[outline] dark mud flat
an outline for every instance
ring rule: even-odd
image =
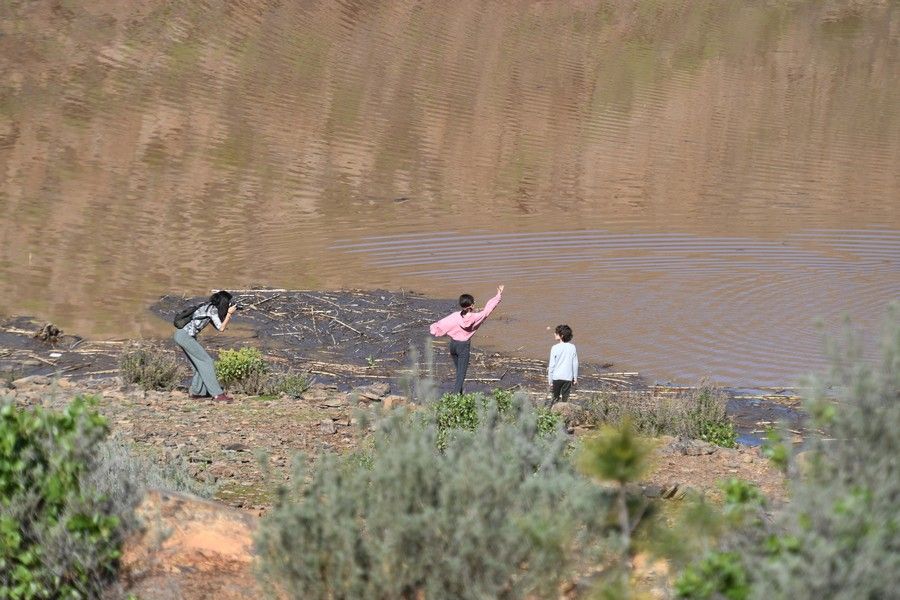
[[[435,300],[411,292],[369,291],[343,291],[245,290],[236,292],[242,307],[232,322],[251,326],[262,351],[287,367],[310,372],[320,382],[334,385],[343,390],[380,380],[389,381],[394,389],[403,390],[405,380],[426,373],[430,362],[436,379],[449,389],[452,370],[444,339],[431,341],[428,326],[455,306],[454,300]],[[543,389],[546,365],[542,360],[504,355],[479,347],[475,341],[469,371],[469,390],[510,389]],[[583,394],[587,390],[605,391],[643,388],[645,384],[638,374],[613,372],[605,365],[581,365],[580,381]],[[154,313],[168,320],[183,307],[205,299],[165,296],[151,307]],[[220,343],[210,335],[204,341],[214,348]]]
[[[76,335],[62,333],[46,341],[35,336],[47,323],[28,317],[13,317],[0,322],[0,378],[10,381],[30,375],[64,376],[74,379],[117,375],[119,358],[125,343],[121,341],[90,341]]]

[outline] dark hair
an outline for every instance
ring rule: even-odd
[[[470,294],[462,294],[459,298],[459,305],[462,309],[461,311],[461,315],[464,315],[471,311],[474,304],[474,297]]]
[[[209,303],[217,308],[220,320],[224,320],[227,315],[228,309],[231,303],[232,295],[228,292],[223,290],[214,293],[210,296]]]
[[[573,333],[571,327],[567,325],[563,324],[556,327],[555,332],[562,340],[564,342],[570,342],[573,337]]]

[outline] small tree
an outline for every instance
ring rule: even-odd
[[[648,470],[650,466],[649,458],[654,444],[650,440],[638,438],[630,421],[627,417],[618,427],[608,426],[602,429],[599,434],[585,441],[578,456],[578,464],[581,471],[585,474],[603,481],[615,483],[616,489],[616,502],[621,543],[622,566],[627,567],[631,546],[632,533],[639,522],[644,506],[637,514],[632,514],[628,505],[627,485],[638,481]]]

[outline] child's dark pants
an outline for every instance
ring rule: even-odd
[[[560,397],[564,403],[568,401],[568,400],[572,385],[572,380],[553,380],[552,385],[553,402],[560,401]]]
[[[470,356],[470,340],[464,341],[459,341],[451,339],[449,344],[450,354],[456,369],[456,378],[454,390],[455,393],[462,393]]]

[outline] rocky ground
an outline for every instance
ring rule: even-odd
[[[63,406],[78,394],[89,394],[99,398],[99,411],[109,419],[111,434],[163,463],[182,465],[197,481],[210,486],[217,503],[187,495],[153,490],[138,509],[145,527],[125,545],[121,581],[126,590],[145,600],[202,599],[236,599],[260,597],[261,591],[254,574],[253,534],[258,519],[270,505],[275,485],[290,478],[292,459],[300,453],[313,457],[324,451],[347,452],[359,447],[368,433],[354,422],[359,410],[384,411],[408,403],[403,396],[391,394],[387,383],[372,384],[347,393],[319,383],[299,398],[238,396],[233,404],[191,399],[183,392],[149,392],[122,386],[116,378],[74,380],[36,375],[11,381],[2,395],[21,405]],[[720,448],[704,442],[661,437],[656,450],[654,470],[640,487],[645,496],[677,504],[691,490],[716,498],[720,494],[716,483],[732,476],[756,483],[769,498],[780,501],[785,493],[782,475],[753,447]],[[654,581],[665,576],[665,564],[651,563],[635,567]],[[572,429],[573,436],[588,435],[591,430],[576,424]]]
[[[136,450],[168,464],[182,464],[191,476],[216,488],[215,498],[232,506],[259,513],[268,507],[274,487],[290,477],[292,459],[301,454],[313,457],[325,451],[343,453],[358,447],[367,433],[355,423],[359,411],[379,412],[407,403],[403,396],[392,394],[388,383],[377,383],[344,392],[322,384],[314,385],[299,398],[239,396],[231,404],[191,399],[185,392],[150,392],[122,386],[116,378],[74,381],[64,378],[32,376],[15,381],[4,395],[23,405],[63,406],[78,394],[92,394],[99,398],[99,411],[108,418],[113,436],[133,444]],[[742,446],[729,450],[703,442],[661,438],[656,452],[655,469],[645,482],[644,493],[651,497],[680,498],[688,489],[718,495],[717,482],[733,476],[756,483],[771,499],[783,497],[782,477],[754,447]],[[591,430],[575,424],[572,435],[588,435]]]

